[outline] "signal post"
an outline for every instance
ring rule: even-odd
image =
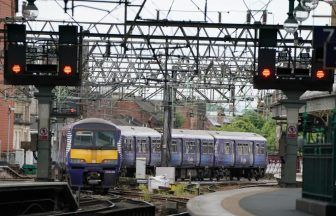
[[[51,141],[50,122],[51,104],[53,97],[52,91],[55,86],[77,86],[81,85],[81,62],[82,36],[78,30],[78,26],[59,26],[58,39],[55,43],[49,43],[41,44],[45,53],[41,53],[42,59],[33,60],[29,57],[29,46],[36,46],[28,43],[26,39],[28,32],[26,32],[26,26],[21,24],[5,24],[5,45],[4,78],[5,84],[16,85],[33,85],[40,91],[34,95],[38,101],[38,124],[37,163],[37,180],[42,181],[52,181],[51,168]],[[49,56],[49,50],[56,50],[57,56]],[[47,56],[47,60],[43,59],[44,56]]]
[[[278,30],[270,27],[262,27],[259,29],[258,50],[258,67],[254,74],[253,79],[254,88],[259,89],[280,89],[288,98],[279,102],[286,107],[287,113],[286,143],[280,143],[283,150],[282,155],[281,179],[280,181],[282,186],[289,187],[296,185],[296,169],[297,147],[297,134],[299,110],[306,102],[300,101],[300,97],[306,90],[325,91],[331,91],[334,81],[335,56],[336,38],[335,28],[328,26],[313,26],[313,33],[312,50],[308,52],[299,47],[295,41],[282,44],[277,41]]]
[[[297,148],[298,144],[297,140],[298,136],[298,127],[299,113],[299,109],[307,103],[300,100],[300,96],[305,92],[303,91],[283,91],[288,98],[279,102],[285,106],[287,112],[286,115],[287,120],[286,137],[286,143],[279,143],[280,147],[284,148],[281,170],[281,178],[280,185],[284,187],[296,187],[296,180]]]
[[[50,121],[50,114],[52,98],[53,96],[52,91],[53,87],[37,87],[39,92],[34,95],[38,101],[38,117],[39,115],[38,122],[38,147],[37,170],[37,181],[49,181],[52,179],[51,166],[51,144]]]

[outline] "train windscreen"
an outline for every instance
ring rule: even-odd
[[[93,145],[93,132],[91,131],[76,131],[74,139],[73,147],[92,147]]]
[[[99,147],[107,148],[112,147],[116,147],[114,137],[114,133],[111,131],[98,131],[100,132],[95,132],[97,133],[96,142],[96,146]]]
[[[76,131],[75,133],[73,147],[82,148],[93,148],[106,149],[115,148],[116,146],[114,135],[115,135],[113,131]]]

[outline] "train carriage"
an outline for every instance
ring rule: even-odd
[[[122,161],[122,167],[125,168],[127,176],[133,176],[135,171],[136,162],[136,158],[146,158],[146,164],[148,173],[154,174],[155,167],[160,166],[161,162],[161,134],[155,130],[150,128],[145,127],[129,126],[118,126],[121,132],[121,146],[123,158]]]
[[[176,129],[172,129],[172,144],[170,156],[171,158],[171,165],[177,165],[177,178],[182,178],[182,179],[190,177],[195,178],[202,179],[206,176],[209,176],[209,173],[205,172],[207,167],[212,167],[214,162],[214,144],[213,137],[205,131],[198,130]]]
[[[59,146],[55,146],[54,151],[55,158],[53,158],[57,168],[59,178],[63,180],[67,179],[72,187],[81,188],[93,187],[107,191],[114,183],[118,177],[120,166],[120,156],[117,149],[117,144],[120,138],[120,131],[113,123],[97,118],[88,118],[74,123],[63,128],[60,133],[60,141]]]
[[[233,143],[232,149],[234,153],[234,158],[233,162],[234,162],[233,166],[229,167],[228,168],[231,180],[234,175],[239,179],[242,175],[250,180],[253,176],[256,180],[264,175],[264,170],[267,165],[265,148],[266,146],[266,139],[258,134],[246,132],[228,132],[222,131],[224,132],[219,132],[223,135]],[[224,163],[224,167],[228,165]]]
[[[209,134],[214,137],[215,148],[214,159],[213,176],[217,178],[218,179],[222,178],[225,176],[230,176],[230,169],[232,169],[235,165],[235,138],[236,137],[230,136],[230,132],[222,131],[208,131]]]

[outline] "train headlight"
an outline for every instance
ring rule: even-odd
[[[106,159],[101,162],[104,164],[113,165],[117,165],[118,161],[117,163],[117,160],[113,159]]]
[[[71,163],[84,163],[87,162],[83,159],[76,158],[72,158],[70,159]]]

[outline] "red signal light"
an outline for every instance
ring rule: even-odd
[[[21,66],[17,64],[14,64],[11,69],[12,69],[12,72],[16,74],[19,74],[21,71]]]
[[[264,68],[261,73],[261,75],[265,78],[267,78],[271,76],[271,72],[270,69],[266,68]]]
[[[322,79],[326,77],[326,72],[323,70],[317,70],[316,74],[315,75],[317,79]]]
[[[75,111],[75,109],[74,108],[70,108],[70,113],[74,113]]]
[[[64,66],[63,70],[64,74],[69,75],[72,73],[72,67],[68,65]]]

